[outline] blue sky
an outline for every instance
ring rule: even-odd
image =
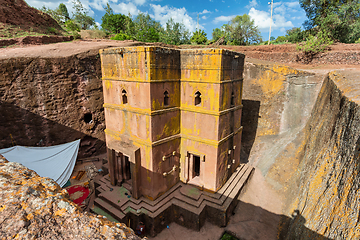
[[[182,22],[191,32],[195,31],[197,24],[197,19],[199,14],[199,28],[204,30],[207,34],[208,39],[212,38],[212,32],[214,28],[219,28],[224,24],[229,22],[234,16],[238,15],[249,14],[261,32],[263,40],[267,40],[269,36],[270,16],[270,6],[267,0],[175,0],[168,1],[162,0],[80,0],[88,10],[90,15],[95,18],[95,21],[100,25],[101,19],[105,12],[103,8],[108,1],[115,13],[130,14],[134,17],[140,12],[147,13],[154,19],[159,22],[164,26],[168,19],[172,17],[177,22]],[[272,36],[276,38],[278,36],[285,35],[287,29],[294,27],[301,27],[306,18],[305,12],[300,6],[298,1],[293,0],[283,1],[274,1],[272,29]],[[45,1],[41,0],[25,0],[29,5],[38,8],[45,6],[54,10],[61,2],[66,5],[70,13],[72,12],[72,0],[49,0]]]

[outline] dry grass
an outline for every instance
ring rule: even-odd
[[[21,26],[17,26],[9,24],[1,23],[0,24],[0,39],[19,38],[19,37],[32,36],[53,35],[61,35],[65,36],[69,34],[64,31],[51,27],[41,28],[36,28]]]
[[[100,30],[81,30],[80,34],[82,39],[103,39],[107,38],[106,33],[104,31]]]

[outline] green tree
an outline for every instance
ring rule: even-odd
[[[160,37],[160,41],[169,44],[177,45],[182,44],[186,44],[190,43],[189,35],[190,35],[184,24],[175,22],[171,17],[167,22],[166,24],[166,28],[161,32]]]
[[[150,17],[149,14],[139,13],[134,21],[135,25],[135,39],[139,41],[148,42],[158,42],[160,38],[160,34],[163,30],[159,22],[157,22]]]
[[[135,35],[135,23],[133,22],[131,14],[129,13],[126,19],[125,20],[125,34],[130,35],[128,36],[134,37]]]
[[[206,35],[207,35],[204,31],[199,29],[194,32],[193,33],[193,34],[190,40],[192,44],[193,43],[198,44],[203,44],[207,42],[207,38]]]
[[[287,30],[286,29],[286,34],[285,36],[286,40],[287,40],[292,43],[295,43],[303,41],[305,37],[305,31],[302,31],[300,27],[294,27],[294,28]]]
[[[262,41],[259,29],[255,25],[253,20],[251,20],[249,15],[245,14],[241,16],[239,15],[233,18],[228,24],[224,25],[225,29],[225,31],[229,33],[228,39],[227,43],[233,45],[248,45],[252,44],[259,43]]]
[[[217,28],[213,29],[212,35],[212,39],[214,42],[221,38],[221,37],[225,37],[226,35],[225,28],[223,25],[221,28]]]
[[[308,19],[304,24],[305,29],[310,30],[311,34],[315,36],[318,32],[322,31],[324,34],[328,34],[332,39],[347,43],[354,42],[360,37],[360,1],[358,0],[299,0],[301,6],[305,11]]]
[[[329,8],[335,7],[347,1],[348,0],[340,0],[342,1],[336,0],[299,0],[300,5],[305,11],[308,19],[304,24],[305,29],[309,30],[316,26],[320,23],[319,21],[327,16],[328,11],[326,10]]]
[[[90,16],[88,16],[88,12],[84,7],[80,1],[81,0],[73,0],[73,7],[75,11],[74,13],[73,11],[73,18],[76,23],[79,24],[80,28],[84,30],[88,29],[93,26],[95,25],[95,19]]]
[[[80,32],[80,28],[79,25],[74,22],[74,20],[70,19],[71,20],[67,20],[64,25],[67,31],[78,32]]]
[[[346,43],[352,43],[356,41],[360,36],[360,1],[359,0],[355,1],[352,1],[344,3],[335,7],[331,7],[326,10],[326,17],[321,19],[318,26],[322,31],[329,33],[332,38],[340,41]]]
[[[54,10],[47,8],[44,6],[41,8],[39,10],[48,14],[61,25],[63,25],[66,21],[70,19],[69,15],[66,8],[65,4],[61,3],[60,3],[58,7]]]
[[[62,3],[60,3],[58,7],[58,10],[60,14],[64,17],[64,22],[70,19],[70,18],[66,5]]]
[[[106,12],[102,18],[101,17],[102,22],[101,25],[102,29],[108,32],[113,33],[121,33],[119,32],[126,33],[127,31],[127,22],[129,21],[133,21],[129,17],[122,14],[114,14],[112,9],[109,4],[109,3],[106,4],[108,5],[104,8]]]

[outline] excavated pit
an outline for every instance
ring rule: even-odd
[[[226,228],[218,230],[206,224],[200,232],[191,232],[191,236],[197,239],[207,230],[214,237],[220,237],[224,230],[228,231],[237,237],[243,239],[359,239],[360,204],[359,199],[359,182],[360,117],[357,79],[359,75],[350,71],[326,73],[314,73],[297,70],[281,65],[248,58],[245,66],[242,123],[244,127],[242,145],[242,161],[250,163],[257,169],[245,192],[239,198],[239,203],[234,215]],[[31,57],[4,59],[0,60],[0,148],[10,147],[14,144],[25,145],[53,145],[83,138],[79,157],[87,157],[104,151],[104,122],[100,64],[97,49],[84,53],[77,53],[69,56],[48,58]],[[169,229],[165,229],[157,238],[167,238]],[[181,233],[181,228],[171,224],[172,231]],[[249,222],[257,222],[262,224],[249,226]],[[241,212],[246,212],[248,216],[240,218]],[[273,195],[266,193],[273,191]]]

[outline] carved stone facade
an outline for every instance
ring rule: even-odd
[[[200,187],[215,192],[223,185],[240,164],[242,92],[243,78],[244,55],[221,49],[178,50],[167,48],[147,46],[116,48],[101,50],[101,54],[106,129],[105,132],[108,151],[110,178],[113,185],[127,183],[131,186],[132,196],[137,199],[142,195],[153,200],[168,190],[180,180]]]

